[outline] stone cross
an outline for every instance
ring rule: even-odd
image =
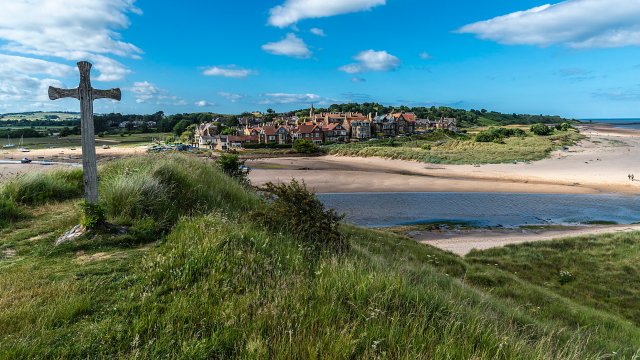
[[[93,114],[93,100],[100,99],[113,99],[119,101],[121,100],[121,89],[99,90],[91,88],[90,75],[92,64],[85,61],[77,62],[80,74],[80,80],[79,87],[75,89],[62,89],[49,87],[48,92],[50,100],[56,100],[62,98],[74,98],[80,100],[81,110],[81,135],[83,166],[83,175],[85,199],[90,204],[98,204],[98,185],[94,127]]]

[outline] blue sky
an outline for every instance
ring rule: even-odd
[[[46,99],[47,85],[77,87],[76,60],[88,60],[94,62],[94,87],[123,89],[123,102],[96,101],[96,112],[149,113],[162,110],[168,113],[202,111],[233,113],[271,108],[279,111],[351,101],[416,106],[443,105],[464,108],[484,108],[506,112],[557,114],[569,117],[638,117],[640,101],[640,0],[573,0],[558,2],[523,0],[519,1],[343,0],[244,0],[230,1],[100,0],[16,0],[0,4],[0,112],[35,110],[75,110],[79,106],[72,99],[53,102]]]

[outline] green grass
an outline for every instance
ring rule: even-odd
[[[589,306],[581,294],[566,296],[541,282],[524,280],[521,271],[476,255],[464,259],[386,232],[344,226],[341,230],[352,245],[351,251],[342,255],[323,255],[311,262],[296,236],[283,231],[271,231],[257,225],[247,214],[259,203],[255,194],[215,171],[211,164],[180,156],[154,156],[117,161],[100,169],[105,184],[125,181],[134,189],[142,189],[136,175],[154,183],[149,193],[157,195],[155,186],[174,186],[170,199],[179,212],[189,208],[194,197],[181,197],[196,182],[205,181],[201,189],[193,189],[206,200],[194,211],[188,211],[162,236],[147,239],[134,232],[116,235],[100,234],[58,247],[52,245],[55,238],[78,222],[78,199],[25,208],[29,215],[0,231],[0,358],[265,358],[424,358],[561,359],[632,358],[640,346],[640,327],[617,312]],[[593,239],[592,248],[612,247],[590,255],[605,260],[615,246]],[[626,281],[637,284],[639,273],[630,272]],[[576,271],[576,281],[592,281]],[[156,216],[152,214],[129,215],[135,217]],[[615,253],[629,252],[624,247]]]
[[[6,199],[21,204],[31,205],[34,204],[42,204],[51,201],[65,200],[77,197],[81,195],[83,190],[82,173],[82,169],[75,169],[73,170],[56,170],[44,173],[28,173],[12,179],[0,185],[0,199]]]
[[[511,272],[516,272],[520,279],[535,284],[588,307],[602,309],[631,321],[636,325],[640,325],[640,308],[637,303],[640,298],[640,289],[636,285],[640,275],[640,237],[638,232],[594,237],[583,237],[551,242],[544,242],[509,247],[470,254],[467,258],[474,263],[497,263],[501,268]],[[573,275],[573,280],[563,285],[559,280],[561,271],[566,271]]]
[[[517,161],[534,161],[546,158],[550,152],[562,146],[570,145],[581,139],[582,135],[572,130],[565,132],[558,132],[550,136],[536,136],[531,134],[523,138],[514,137],[505,139],[503,143],[484,143],[476,142],[471,139],[464,140],[460,139],[420,140],[405,139],[395,146],[380,146],[377,142],[336,145],[325,147],[330,154],[345,156],[374,157],[420,161],[432,163],[457,164],[479,164],[502,163]],[[424,145],[428,145],[427,150]]]

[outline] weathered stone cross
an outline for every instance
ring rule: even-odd
[[[92,65],[88,62],[84,61],[77,63],[80,73],[80,80],[79,87],[75,89],[62,89],[49,87],[48,93],[50,100],[56,100],[62,98],[74,98],[80,100],[81,108],[81,136],[83,163],[83,175],[85,199],[90,204],[98,204],[98,184],[93,113],[93,100],[100,99],[113,99],[119,101],[121,100],[121,89],[99,90],[91,88],[90,73]]]

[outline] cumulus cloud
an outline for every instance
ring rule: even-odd
[[[260,101],[260,104],[294,104],[321,103],[322,97],[318,95],[309,93],[310,94],[302,94],[280,93],[268,93],[263,95],[264,99]]]
[[[7,41],[0,49],[24,55],[53,57],[71,61],[84,60],[92,61],[99,74],[97,80],[108,81],[120,79],[130,71],[124,65],[108,56],[138,58],[142,52],[137,46],[121,40],[118,30],[126,29],[129,25],[128,13],[141,13],[134,5],[134,0],[14,0],[2,2],[0,6],[0,39]]]
[[[311,57],[312,53],[308,48],[304,41],[292,33],[289,33],[282,41],[268,43],[262,46],[262,49],[267,52],[275,55],[279,55],[292,57],[304,59]]]
[[[499,43],[511,45],[527,45],[542,46],[561,45],[573,48],[609,48],[640,45],[640,25],[637,21],[640,17],[640,1],[632,0],[567,0],[553,5],[549,4],[522,11],[520,11],[467,25],[458,30],[458,32],[474,34],[482,39],[495,41]]]
[[[133,86],[128,89],[134,94],[137,104],[150,103],[160,105],[165,105],[182,106],[187,105],[186,101],[177,96],[169,94],[167,90],[162,89],[147,81],[141,82],[134,82]]]
[[[355,83],[361,83],[366,82],[366,79],[356,76],[352,77],[351,81]]]
[[[386,0],[286,0],[283,4],[275,7],[270,10],[270,16],[268,22],[270,25],[282,28],[296,23],[301,20],[309,18],[319,18],[370,10],[376,6],[385,5]]]
[[[195,102],[195,104],[198,107],[209,107],[214,106],[214,104],[209,102],[205,100],[202,100]]]
[[[310,29],[310,31],[311,33],[317,36],[324,37],[326,36],[326,34],[323,29],[317,28],[314,28]]]
[[[218,95],[233,103],[237,102],[240,100],[244,99],[245,96],[243,95],[234,93],[226,92],[220,91],[222,92],[218,92]]]
[[[339,69],[344,72],[351,74],[376,71],[388,71],[396,69],[400,66],[400,60],[386,51],[365,50],[361,52],[353,58],[358,61],[357,62],[340,67]]]
[[[425,52],[421,52],[419,55],[420,58],[424,60],[428,60],[432,58],[432,57],[429,53]]]
[[[226,67],[219,66],[215,66],[204,69],[203,74],[207,76],[218,76],[230,78],[245,78],[254,72],[251,70],[239,68],[235,65],[231,65]]]

